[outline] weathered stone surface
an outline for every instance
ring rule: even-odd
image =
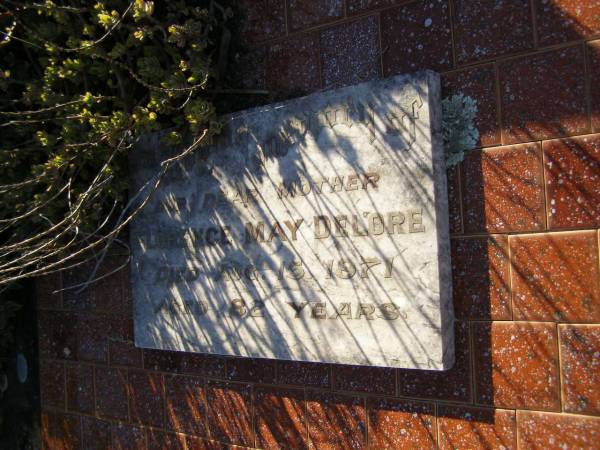
[[[454,361],[446,181],[440,132],[441,118],[439,78],[434,72],[421,72],[317,94],[225,117],[223,135],[209,148],[201,149],[173,169],[131,228],[135,342],[140,347],[283,359],[427,369],[447,369]],[[132,159],[133,187],[138,188],[155,174],[160,161],[170,155],[155,135],[139,145]]]

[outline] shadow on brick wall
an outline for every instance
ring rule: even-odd
[[[555,322],[597,323],[599,294],[591,280],[597,267],[597,238],[594,232],[548,236],[540,234],[513,237],[508,234],[598,227],[599,214],[594,187],[572,178],[569,173],[588,170],[581,160],[597,158],[590,143],[582,138],[536,143],[542,140],[591,132],[587,112],[583,44],[537,52],[498,63],[498,78],[492,62],[444,76],[447,93],[466,91],[480,102],[479,126],[482,146],[514,144],[470,153],[460,167],[449,172],[456,346],[456,365],[450,370],[441,372],[267,360],[139,349],[134,347],[129,275],[122,271],[84,294],[49,296],[44,292],[79,281],[85,273],[64,273],[59,281],[48,281],[39,294],[41,367],[66,382],[64,390],[42,380],[44,438],[51,448],[62,439],[77,442],[87,439],[77,431],[83,424],[76,412],[90,413],[108,427],[114,448],[144,448],[144,429],[154,427],[149,439],[171,448],[226,448],[202,438],[229,444],[265,448],[304,448],[310,444],[332,448],[405,448],[410,441],[417,448],[479,445],[486,448],[514,447],[516,439],[516,409],[560,411],[558,348]],[[572,17],[570,26],[539,29],[540,46],[589,37],[593,32]],[[89,407],[70,394],[81,387],[68,372],[79,365],[94,367],[95,399]],[[266,71],[275,50],[258,45],[259,60],[249,55],[253,76],[246,79],[248,88],[269,88]],[[564,12],[558,5],[545,3],[547,23],[567,23]],[[273,95],[277,99],[320,89],[318,85],[292,86]],[[300,53],[300,58],[315,58],[311,48]],[[200,437],[175,439],[174,431]],[[321,46],[319,38],[312,37],[311,45]],[[279,14],[276,7],[267,14]]]

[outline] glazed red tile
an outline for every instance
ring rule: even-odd
[[[38,337],[40,358],[73,360],[77,358],[77,317],[73,312],[57,311],[50,311],[40,310],[38,313]]]
[[[564,325],[559,328],[562,381],[562,403],[564,411],[575,413],[600,415],[600,366],[600,325]]]
[[[367,448],[366,440],[367,420],[365,406],[365,400],[359,397],[336,395],[327,393],[309,392],[307,406],[309,442],[309,449],[320,450],[330,450],[340,448],[358,450]]]
[[[166,380],[166,401],[167,427],[175,431],[202,436],[207,436],[206,421],[206,397],[203,378],[178,375],[176,376],[168,376]]]
[[[278,383],[286,385],[292,385],[312,387],[319,387],[326,388],[331,386],[331,366],[327,364],[295,361],[284,361],[282,360],[277,362],[278,366],[277,371]]]
[[[596,227],[600,226],[600,134],[568,139],[547,141],[543,143],[548,209],[548,223],[550,228],[563,228]]]
[[[256,446],[266,450],[277,450],[283,448],[303,449],[307,447],[307,438],[306,415],[303,391],[278,388],[265,388],[261,387],[255,389],[255,397],[254,416],[257,442]]]
[[[241,29],[240,33],[243,41],[250,42],[256,42],[285,35],[286,31],[285,6],[285,2],[280,0],[240,0],[238,10],[241,17]]]
[[[81,418],[82,422],[82,435],[83,447],[87,450],[112,450],[111,427],[109,422],[89,417],[84,416]]]
[[[96,367],[95,372],[96,398],[96,414],[100,417],[122,420],[127,420],[129,416],[128,411],[128,395],[127,388],[128,384],[127,371],[123,369]]]
[[[598,263],[598,249],[596,231],[585,231],[511,237],[513,307],[515,319],[566,322],[600,322],[600,287]]]
[[[531,411],[518,411],[517,419],[520,450],[591,450],[599,448],[600,432],[600,417],[590,417],[544,413]]]
[[[377,79],[381,76],[380,49],[379,45],[378,30],[379,25],[377,16],[370,16],[322,30],[320,35],[323,87],[328,88],[335,88]]]
[[[433,404],[393,399],[368,399],[369,448],[384,450],[409,449],[419,450],[436,449],[435,409]]]
[[[145,429],[127,424],[121,423],[113,423],[111,429],[113,446],[114,450],[138,450],[146,448],[146,442]]]
[[[405,2],[408,0],[346,0],[346,9],[348,15],[353,15],[363,13],[363,12],[380,8],[388,7],[396,4],[400,4]]]
[[[589,131],[589,122],[586,109],[583,49],[581,45],[569,47],[505,61],[499,64],[502,117],[502,134],[504,143],[514,143],[553,138],[585,133]]]
[[[529,408],[543,410],[558,410],[560,405],[558,388],[559,384],[557,340],[555,325],[546,323],[502,322],[486,323],[480,322],[474,324],[474,336],[475,362],[474,371],[477,375],[475,382],[476,402],[504,408]]]
[[[288,0],[288,14],[290,31],[296,31],[308,28],[313,26],[331,22],[343,17],[344,0],[330,0],[326,1],[318,0]]]
[[[181,358],[181,353],[172,351],[149,349],[144,349],[143,352],[144,368],[154,370],[168,372],[176,372],[179,370]]]
[[[128,366],[141,368],[143,364],[142,351],[140,348],[135,347],[135,343],[131,341],[113,340],[109,340],[109,361],[111,365]]]
[[[208,416],[209,438],[229,444],[248,446],[254,446],[254,436],[252,422],[252,412],[251,389],[250,385],[243,384],[209,381],[207,385],[207,394]]]
[[[66,394],[65,385],[66,379],[64,363],[51,361],[41,360],[39,364],[39,376],[41,405],[44,407],[49,407],[61,409],[65,409]]]
[[[59,292],[62,286],[60,271],[59,273],[51,274],[35,278],[35,289],[37,301],[37,307],[41,309],[58,309],[62,307],[62,293]]]
[[[463,217],[465,232],[496,232],[541,230],[544,226],[544,198],[542,158],[539,144],[524,144],[520,145],[500,147],[468,152],[462,164],[461,178],[463,205]]]
[[[508,253],[508,240],[506,236],[486,236],[488,237],[455,239],[451,240],[452,258],[452,282],[455,318],[470,320],[507,320],[512,319],[510,291],[510,277],[509,273],[510,265]]]
[[[471,387],[471,355],[469,339],[469,327],[467,322],[456,322],[455,329],[455,363],[451,369],[445,371],[401,369],[398,370],[398,396],[465,402],[472,402]]]
[[[576,40],[587,39],[596,35],[600,35],[600,3],[596,0],[535,0],[534,5],[535,5],[538,39],[540,45],[549,45]]]
[[[150,372],[130,370],[128,375],[129,381],[129,399],[130,413],[132,422],[144,424],[162,428],[164,424],[164,381],[162,375]]]
[[[386,395],[395,396],[396,374],[395,369],[391,368],[344,365],[336,365],[333,366],[334,386],[334,390],[343,391],[351,391]]]
[[[66,371],[67,408],[69,411],[86,413],[90,414],[94,412],[94,380],[93,369],[91,366],[77,365],[75,366],[67,366]]]
[[[458,234],[462,232],[462,215],[460,197],[460,171],[459,166],[452,166],[447,169],[447,185],[449,209],[449,220],[450,232],[453,234]]]
[[[530,4],[528,0],[507,0],[490,4],[489,0],[455,0],[453,4],[454,22],[454,38],[458,62],[463,64],[528,50],[534,48],[534,43]]]
[[[146,430],[147,436],[147,450],[186,450],[186,441],[185,436],[178,434],[165,432],[160,430],[149,429]]]
[[[475,125],[480,134],[478,146],[489,146],[501,143],[499,116],[498,115],[498,99],[497,95],[495,70],[493,64],[473,67],[442,74],[442,86],[444,98],[461,94],[476,100],[477,112],[475,119]]]
[[[259,359],[251,358],[226,358],[226,379],[233,381],[244,381],[260,383],[275,383],[275,372],[276,360]]]
[[[587,65],[589,73],[588,85],[590,90],[591,116],[591,125],[593,131],[600,131],[600,40],[587,42],[587,55],[588,61]]]
[[[269,90],[284,97],[305,95],[321,88],[319,59],[320,55],[320,44],[318,32],[302,35],[272,44],[268,50],[268,54],[266,74],[266,85]]]
[[[516,421],[515,412],[510,410],[490,409],[449,405],[438,405],[438,420],[439,450],[469,449],[498,449],[513,450],[517,448],[516,441]]]
[[[42,411],[41,416],[41,440],[44,449],[76,450],[80,449],[82,444],[81,439],[81,426],[80,417],[76,415],[58,413],[46,411]]]
[[[385,77],[398,74],[413,72],[420,69],[429,69],[437,71],[449,70],[452,66],[452,45],[448,2],[444,0],[434,0],[425,2],[413,2],[404,6],[385,10],[381,12],[381,31],[383,70]]]

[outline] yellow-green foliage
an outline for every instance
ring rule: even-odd
[[[167,129],[166,137],[171,144],[185,142],[186,135],[201,133],[208,129],[207,136],[218,130],[215,111],[208,90],[213,82],[222,28],[231,13],[211,1],[175,0],[156,2],[144,0],[47,0],[21,1],[0,1],[0,194],[0,249],[35,236],[69,216],[71,230],[45,250],[56,247],[72,238],[73,231],[94,233],[111,211],[117,214],[127,195],[127,152],[137,137],[148,132]],[[102,181],[92,197],[84,194],[99,173]],[[60,232],[61,228],[48,235],[48,240]],[[17,222],[10,220],[21,215],[26,216]]]

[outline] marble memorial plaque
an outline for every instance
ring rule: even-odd
[[[441,108],[439,75],[427,71],[325,92],[224,117],[223,133],[208,147],[201,148],[174,167],[131,227],[135,344],[140,347],[228,355],[351,364],[442,370],[451,367],[454,359],[453,326],[446,178],[441,135]],[[157,136],[150,136],[138,145],[131,160],[133,187],[137,190],[158,171],[159,163],[171,153]]]

